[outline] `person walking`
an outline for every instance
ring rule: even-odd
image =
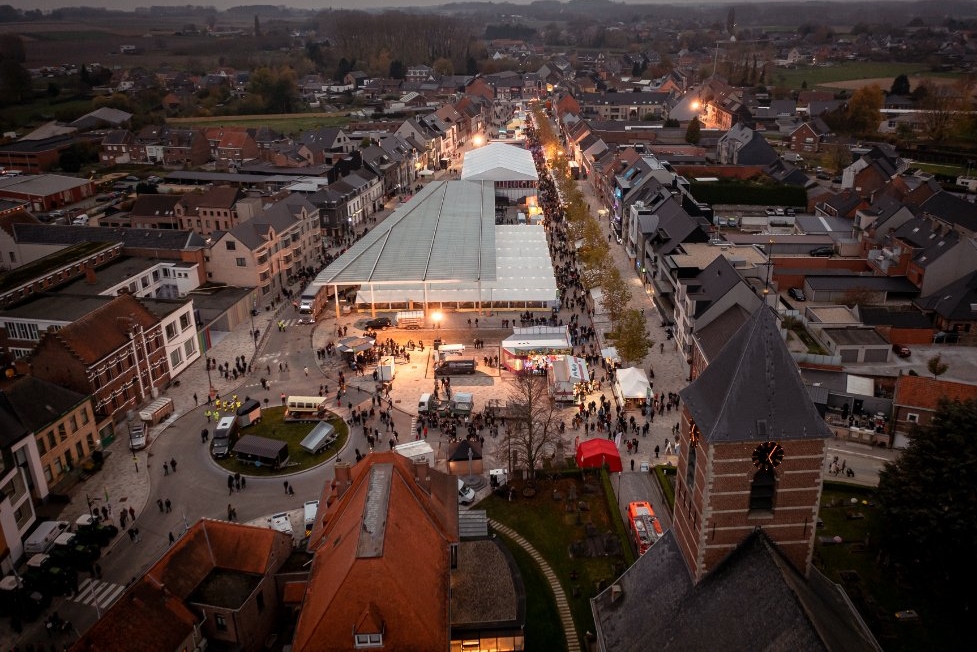
[[[283,483],[285,494],[288,495],[289,493],[290,487],[289,483],[286,479]]]
[[[165,510],[166,513],[170,513],[172,511],[171,506],[171,502],[168,498],[164,500]]]
[[[171,458],[170,463],[173,473],[177,472],[176,471],[177,465],[175,458]]]
[[[169,545],[171,545],[175,542],[175,538],[172,532],[169,532],[168,535]]]
[[[135,511],[134,509],[131,505],[128,510],[131,520],[134,521],[135,519]]]
[[[307,366],[305,366],[304,369],[304,374],[307,378],[309,375],[309,370]]]
[[[167,462],[163,462],[164,476],[170,475],[169,474],[169,467]]]
[[[141,536],[138,527],[133,527],[132,530],[134,534],[134,541],[137,543],[141,541]]]
[[[229,491],[229,495],[233,494],[235,482],[235,478],[233,475],[229,474],[227,478],[227,484]]]
[[[160,512],[163,513],[164,511],[164,504],[162,499],[157,499],[157,504]]]
[[[195,407],[199,405],[198,397],[196,393],[193,394],[193,399],[195,403]]]

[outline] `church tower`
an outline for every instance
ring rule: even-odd
[[[762,304],[693,383],[681,391],[682,413],[673,526],[676,539],[694,580],[698,582],[758,527],[762,530],[804,576],[811,561],[822,482],[822,470],[829,429],[814,407],[785,344],[773,311]]]

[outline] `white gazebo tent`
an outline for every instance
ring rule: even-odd
[[[653,397],[651,386],[646,374],[642,369],[633,367],[617,369],[614,386],[614,393],[618,400],[619,404],[626,408],[642,406],[645,401],[650,401]]]
[[[590,378],[588,367],[584,359],[573,356],[560,356],[554,360],[548,373],[550,381],[550,391],[555,401],[573,402],[576,397],[575,391],[578,384],[589,382]]]

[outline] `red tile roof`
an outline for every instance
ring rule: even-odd
[[[903,406],[935,411],[941,398],[963,401],[977,399],[977,386],[962,383],[911,375],[902,375],[897,380],[893,401],[896,406]]]
[[[320,516],[309,542],[315,556],[293,643],[295,652],[346,650],[352,648],[354,627],[360,626],[361,633],[381,622],[385,649],[447,650],[450,637],[449,607],[450,545],[457,542],[457,478],[429,469],[416,481],[414,462],[393,452],[372,453],[352,469],[350,487]],[[365,546],[361,539],[369,536],[371,526],[384,533],[379,545]],[[391,473],[388,493],[378,492],[376,478],[383,470]],[[319,505],[326,505],[332,488],[327,483]],[[421,484],[426,483],[429,476],[430,494]]]

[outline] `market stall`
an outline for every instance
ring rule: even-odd
[[[528,369],[543,376],[556,357],[572,353],[572,346],[567,326],[552,327],[550,326],[514,327],[513,334],[501,343],[502,353],[501,364],[510,371],[517,372]]]
[[[653,396],[650,383],[645,372],[641,368],[631,367],[617,370],[613,388],[614,394],[620,406],[625,409],[634,408],[639,408],[652,400]]]
[[[623,472],[623,466],[618,448],[612,441],[602,438],[581,441],[577,446],[575,458],[578,468],[600,468],[606,464],[610,472]]]
[[[557,356],[553,361],[548,373],[550,393],[554,400],[560,402],[576,402],[586,395],[590,378],[589,369],[584,359],[572,356]]]

